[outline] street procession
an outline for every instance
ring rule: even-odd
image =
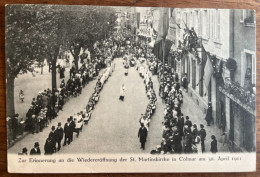
[[[227,24],[220,20],[223,14],[228,15],[231,10],[158,8],[78,6],[73,7],[49,5],[45,6],[29,5],[8,5],[7,9],[6,22],[6,80],[7,98],[6,102],[7,152],[20,155],[42,155],[88,153],[136,153],[156,155],[161,154],[194,154],[228,152],[255,152],[255,51],[246,50],[246,44],[236,47],[232,54],[227,49],[231,29],[226,29]],[[254,23],[249,11],[244,23]],[[240,60],[243,50],[246,63]],[[233,35],[232,40],[243,40]],[[235,16],[240,15],[240,11],[234,11]],[[250,31],[249,35],[255,36],[255,31]]]

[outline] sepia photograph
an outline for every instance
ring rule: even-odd
[[[188,157],[201,155],[236,154],[255,154],[256,148],[256,23],[254,10],[244,9],[221,9],[109,6],[49,5],[6,5],[5,12],[6,100],[7,155],[19,158],[25,157],[31,159],[32,163],[39,158],[67,155],[87,154],[132,155],[148,155],[154,161],[177,157],[181,161],[194,161]],[[98,162],[114,160],[105,157]],[[8,166],[13,166],[9,159]],[[85,159],[76,158],[78,162]]]

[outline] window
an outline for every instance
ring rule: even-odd
[[[188,28],[190,28],[190,16],[187,12],[186,14],[186,23]]]
[[[255,24],[255,15],[254,10],[241,10],[240,13],[240,22],[245,24],[246,25],[251,26],[249,25]]]
[[[210,30],[209,26],[210,24],[209,23],[210,19],[209,18],[209,14],[207,10],[204,11],[203,21],[202,30],[203,28],[202,33],[204,37],[205,38],[209,38],[209,30]]]
[[[251,80],[252,84],[255,84],[255,80],[256,72],[255,73],[256,68],[255,64],[255,60],[252,54],[248,53],[246,53],[246,59],[247,65],[247,69],[249,69],[251,73],[250,73],[252,77]]]
[[[195,17],[194,24],[194,28],[197,33],[198,33],[199,29],[199,12],[197,11],[195,11],[195,15],[194,19]]]
[[[194,18],[192,12],[190,14],[190,24],[189,28],[191,29],[193,26],[194,28],[193,21],[194,23],[193,18]]]
[[[199,15],[198,24],[198,35],[201,36],[202,34],[202,13],[203,12],[199,11]]]
[[[256,65],[255,52],[253,51],[248,50],[244,49],[245,50],[241,52],[242,61],[241,59],[241,86],[245,86],[248,85],[249,82],[253,84],[256,84]]]
[[[220,28],[221,30],[220,25],[220,11],[218,10],[216,10],[216,39],[220,40],[221,39],[220,34]]]
[[[205,14],[206,20],[206,37],[209,38],[210,32],[210,18],[208,17],[210,17],[208,12],[206,11],[208,13]]]
[[[210,19],[211,25],[210,24],[211,30],[211,38],[213,38],[214,40],[215,36],[215,25],[216,27],[215,21],[216,23],[215,14],[215,10],[212,10],[211,13],[211,21]]]

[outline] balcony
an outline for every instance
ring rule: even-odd
[[[233,101],[235,102],[253,115],[255,115],[256,97],[256,95],[247,90],[244,89],[246,88],[241,87],[239,83],[238,82],[234,82],[229,79],[226,79],[224,86],[219,86],[218,90],[227,96]]]

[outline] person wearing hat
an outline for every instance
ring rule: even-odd
[[[140,139],[141,146],[140,149],[141,147],[144,151],[145,147],[145,144],[148,132],[143,123],[141,123],[141,127],[139,128],[138,135],[139,140]]]
[[[30,154],[31,155],[41,155],[41,152],[39,147],[39,143],[37,142],[35,142],[34,146],[35,147],[31,149]]]
[[[199,132],[199,134],[201,142],[201,146],[202,152],[205,152],[205,146],[204,142],[206,137],[206,132],[204,128],[204,125],[202,124],[200,124],[200,128],[201,128]]]
[[[56,137],[55,132],[55,126],[52,126],[51,131],[52,132],[50,132],[48,137],[54,140],[55,140],[55,135]]]
[[[71,137],[71,130],[72,132],[70,124],[70,118],[67,119],[67,123],[65,123],[64,127],[64,131],[65,137],[63,146],[64,146],[68,143],[69,145],[71,141],[70,135]]]
[[[184,124],[185,125],[187,125],[190,129],[192,127],[192,123],[189,119],[189,116],[186,116],[186,120]]]
[[[214,153],[218,152],[217,143],[217,141],[215,135],[212,135],[211,138],[212,139],[210,151],[213,153]]]

